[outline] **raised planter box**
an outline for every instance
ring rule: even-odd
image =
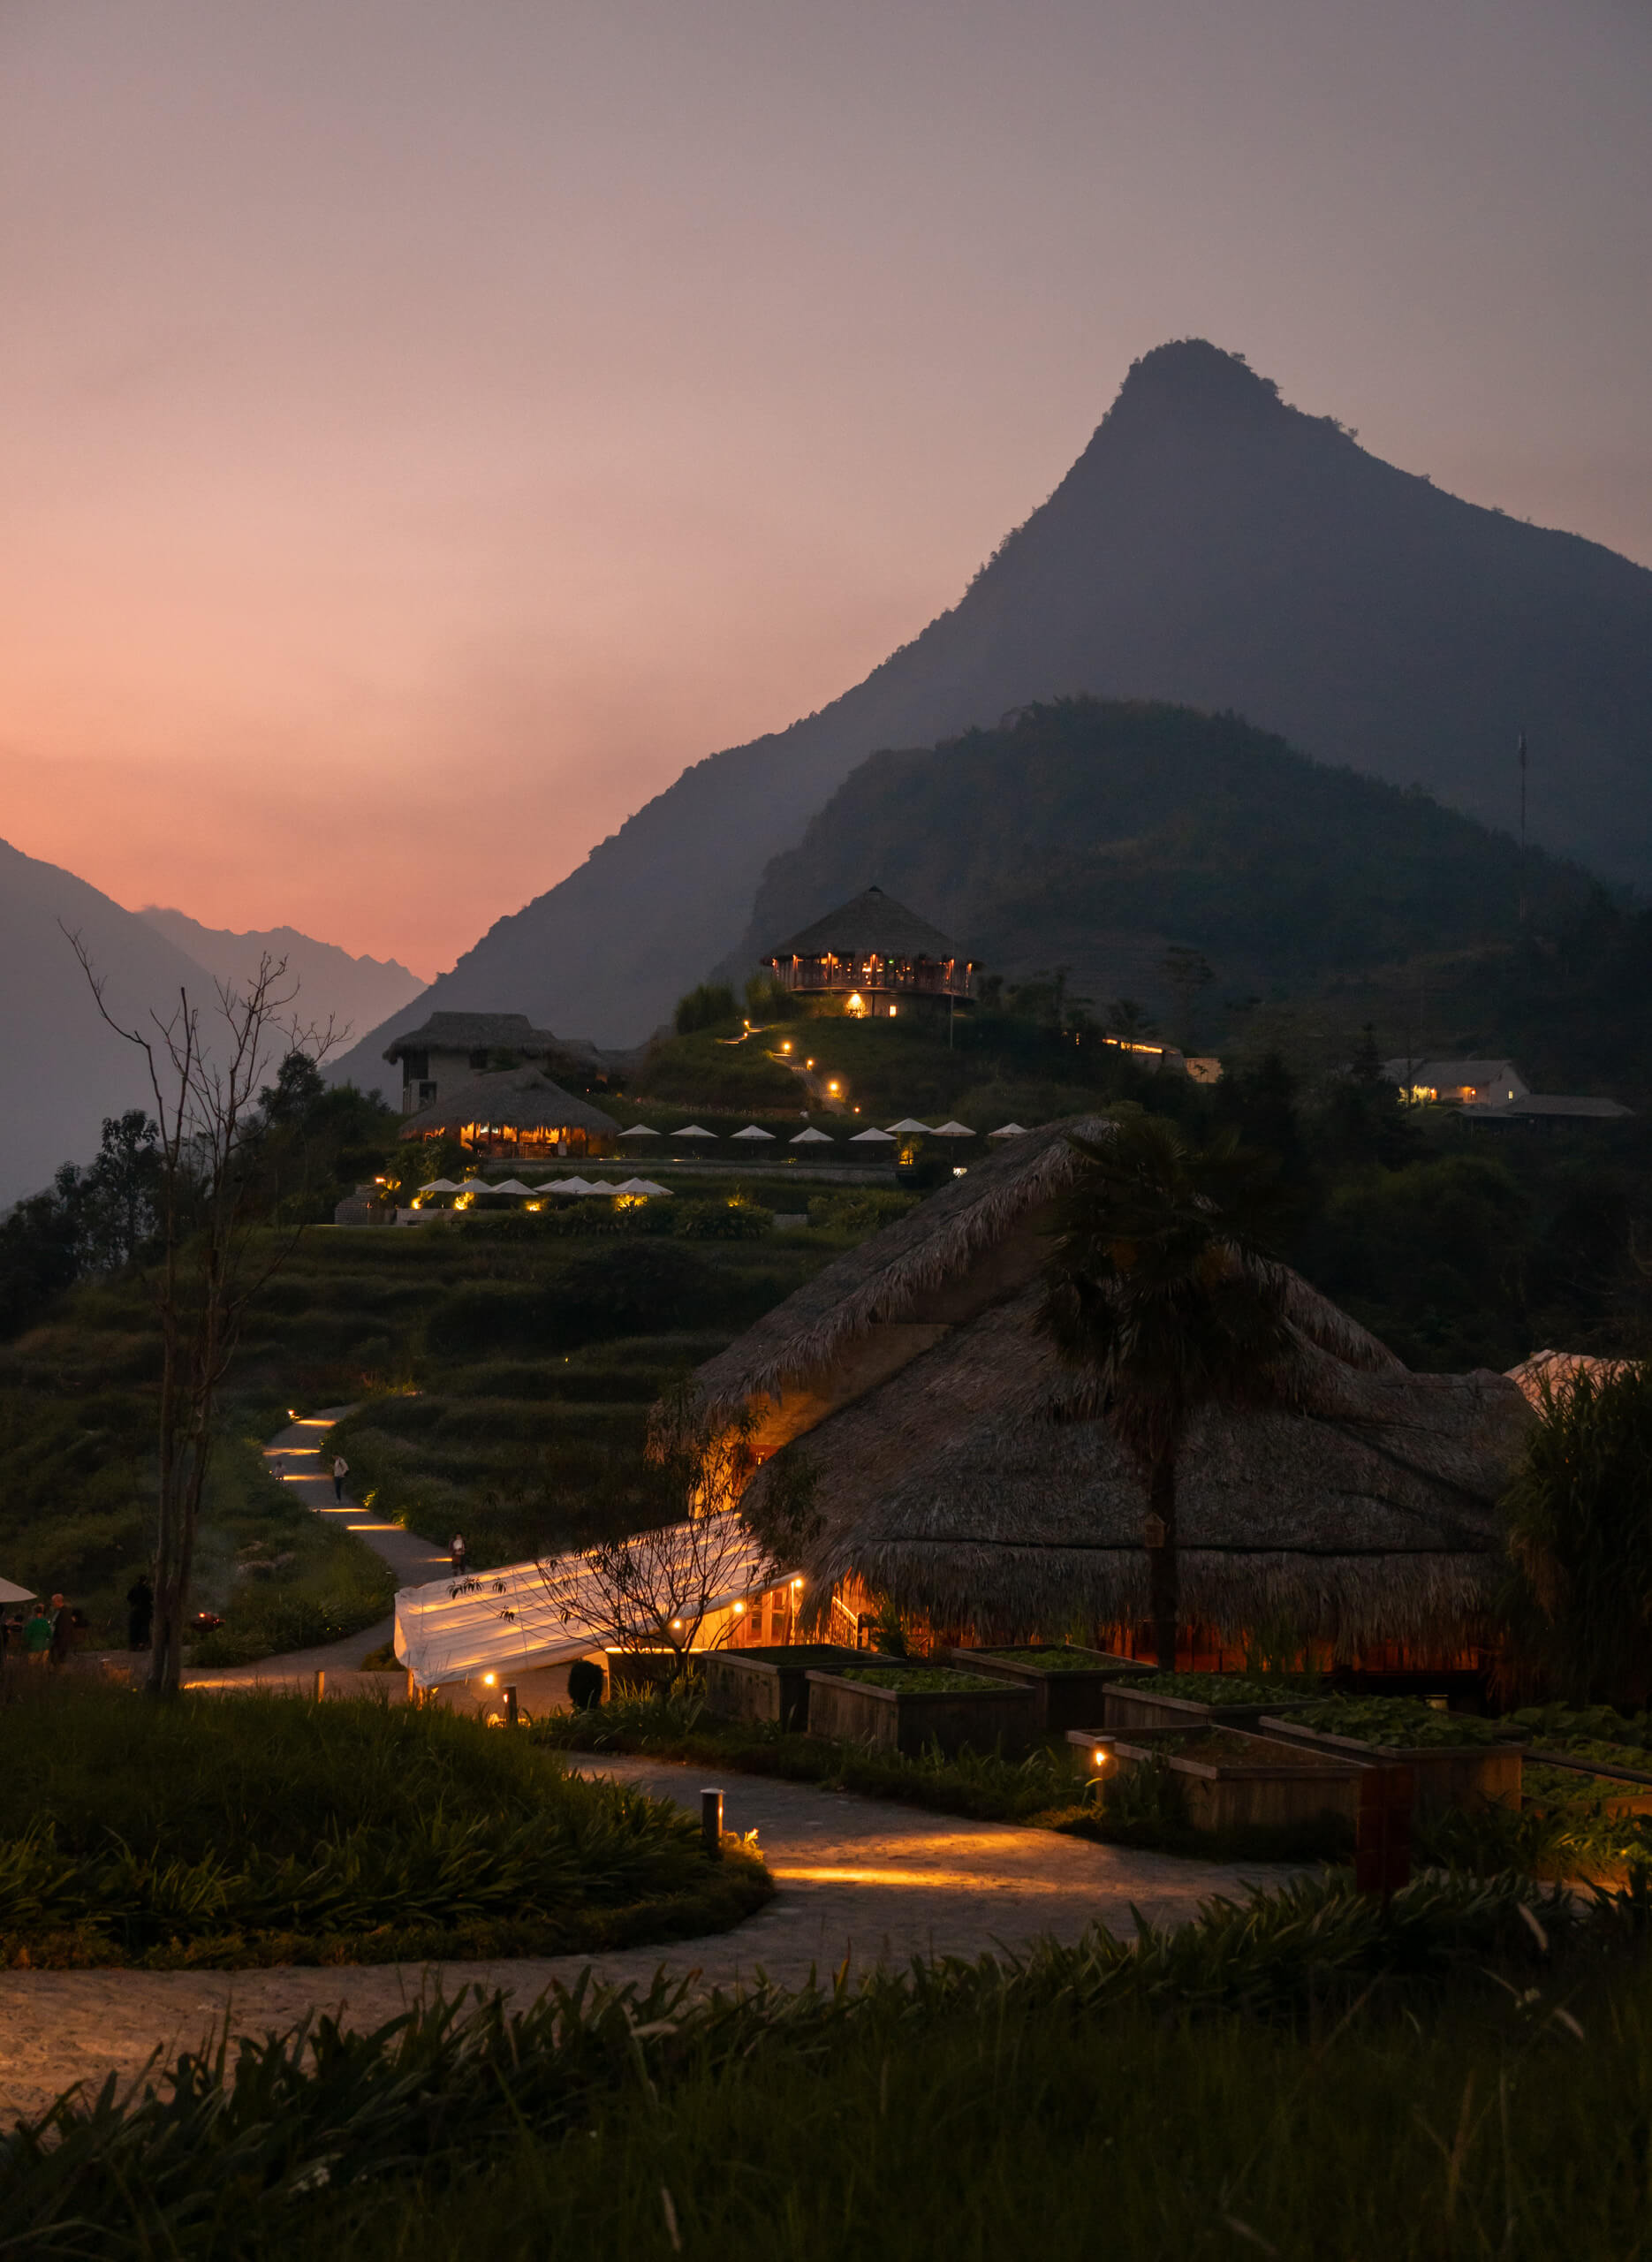
[[[1293,1742],[1208,1723],[1176,1730],[1148,1730],[1139,1742],[1125,1736],[1094,1736],[1070,1731],[1068,1742],[1082,1748],[1089,1765],[1099,1750],[1108,1756],[1103,1779],[1163,1760],[1181,1780],[1190,1826],[1210,1833],[1247,1827],[1302,1826],[1330,1815],[1353,1827],[1357,1822],[1360,1768],[1357,1764]]]
[[[1528,1746],[1523,1748],[1523,1757],[1534,1765],[1551,1766],[1582,1779],[1608,1796],[1607,1812],[1615,1817],[1652,1814],[1652,1772],[1635,1768],[1626,1763],[1622,1768],[1596,1760],[1581,1758],[1566,1753]]]
[[[997,1689],[893,1689],[844,1679],[840,1674],[811,1670],[807,1674],[810,1734],[918,1756],[934,1742],[950,1757],[966,1744],[985,1754],[999,1745],[1007,1754],[1027,1749],[1034,1729],[1032,1690],[1009,1682]]]
[[[1062,1733],[1101,1719],[1103,1693],[1108,1682],[1120,1674],[1140,1674],[1140,1661],[1067,1644],[1050,1644],[1047,1662],[1033,1662],[1028,1651],[958,1647],[950,1651],[951,1661],[960,1669],[1000,1677],[1032,1690],[1034,1727],[1039,1734]]]
[[[808,1726],[809,1696],[807,1677],[810,1671],[838,1672],[845,1666],[871,1662],[877,1653],[828,1643],[758,1647],[709,1652],[702,1657],[706,1710],[716,1717],[734,1721],[769,1723],[801,1732]]]
[[[1102,1721],[1106,1731],[1127,1731],[1133,1728],[1194,1727],[1204,1722],[1238,1729],[1255,1727],[1265,1714],[1287,1714],[1300,1704],[1305,1704],[1312,1699],[1266,1699],[1231,1704],[1202,1702],[1110,1684],[1103,1693]]]
[[[1523,1747],[1511,1743],[1433,1744],[1418,1746],[1381,1745],[1304,1727],[1286,1715],[1264,1714],[1259,1725],[1267,1733],[1298,1742],[1308,1743],[1358,1765],[1402,1764],[1412,1771],[1414,1787],[1413,1810],[1420,1815],[1437,1814],[1453,1806],[1468,1807],[1494,1803],[1517,1809],[1520,1806]]]

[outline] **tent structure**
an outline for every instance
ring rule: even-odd
[[[734,1140],[750,1142],[772,1142],[776,1135],[754,1124],[750,1124],[731,1135]]]
[[[658,1138],[663,1135],[652,1127],[640,1122],[620,1132],[618,1135],[620,1139]]]
[[[837,1581],[855,1580],[945,1624],[1011,1636],[1062,1631],[1078,1613],[1102,1623],[1139,1621],[1148,1611],[1145,1483],[1101,1416],[1087,1370],[1065,1365],[1038,1325],[1050,1207],[1082,1167],[1067,1132],[1104,1139],[1109,1121],[1092,1117],[1023,1135],[820,1272],[697,1371],[698,1389],[714,1417],[750,1407],[759,1416],[753,1504],[795,1462],[807,1464],[825,1525],[801,1567],[820,1605]],[[1503,1375],[1412,1375],[1384,1346],[1296,1275],[1280,1268],[1282,1306],[1296,1342],[1298,1384],[1292,1404],[1208,1409],[1192,1425],[1178,1472],[1178,1544],[1184,1618],[1231,1631],[1277,1621],[1350,1651],[1383,1641],[1462,1646],[1489,1600],[1503,1566],[1501,1499],[1534,1419],[1519,1385]]]
[[[395,1597],[394,1653],[421,1689],[495,1672],[562,1664],[602,1649],[605,1633],[600,1586],[580,1555],[572,1554],[541,1564],[534,1560],[402,1590]],[[727,1611],[761,1586],[788,1573],[762,1559],[754,1542],[753,1560],[729,1567],[739,1582],[707,1598],[708,1617]],[[692,1564],[687,1526],[677,1526],[666,1537],[680,1537],[682,1565]],[[713,1636],[720,1629],[709,1624],[703,1631]]]
[[[796,1135],[789,1142],[793,1144],[808,1143],[833,1143],[830,1135],[810,1126]]]

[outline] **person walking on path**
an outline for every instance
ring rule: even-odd
[[[154,1605],[154,1592],[147,1575],[140,1573],[126,1595],[129,1608],[128,1628],[128,1647],[131,1651],[145,1651],[150,1648]]]
[[[332,1467],[332,1479],[334,1484],[336,1502],[342,1504],[345,1479],[348,1473],[348,1463],[342,1455],[336,1455]]]
[[[455,1534],[451,1545],[451,1560],[452,1571],[455,1576],[463,1576],[466,1569],[467,1557],[466,1543],[461,1534]]]
[[[26,1662],[32,1667],[44,1668],[48,1665],[51,1648],[53,1622],[50,1613],[42,1603],[36,1601],[24,1625],[23,1640]]]
[[[61,1593],[55,1593],[51,1598],[52,1617],[49,1646],[50,1661],[55,1669],[67,1666],[72,1653],[75,1630],[74,1614]]]

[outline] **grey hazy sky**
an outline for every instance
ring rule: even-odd
[[[1652,565],[1652,12],[1639,0],[1010,0],[568,4],[500,0],[0,0],[0,833],[133,903],[171,900],[211,924],[299,927],[434,971],[495,918],[550,884],[685,763],[823,704],[931,617],[1065,471],[1140,351],[1189,333],[1242,352],[1297,404],[1352,422],[1375,451],[1475,499],[1586,533]]]

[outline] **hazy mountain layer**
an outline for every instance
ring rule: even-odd
[[[1316,757],[1428,791],[1494,825],[1512,824],[1518,808],[1517,734],[1531,739],[1533,838],[1621,880],[1652,881],[1652,573],[1591,543],[1466,505],[1368,454],[1336,422],[1292,410],[1236,359],[1196,340],[1159,347],[1135,364],[1106,419],[1055,494],[1008,539],[958,604],[841,699],[789,729],[700,763],[636,814],[562,884],[496,925],[411,1008],[375,1032],[343,1066],[370,1084],[390,1033],[435,1006],[524,1010],[541,1026],[581,1028],[605,1044],[634,1042],[705,969],[739,945],[762,871],[861,759],[883,747],[926,746],[1029,701],[1081,692],[1237,710]]]
[[[289,976],[298,979],[300,990],[293,1008],[306,1023],[325,1024],[330,1017],[338,1029],[358,1037],[422,992],[426,985],[406,966],[356,955],[287,927],[242,933],[208,929],[176,909],[148,906],[138,915],[219,979],[239,985],[257,970],[261,956],[286,960]]]
[[[1588,877],[1420,793],[1311,761],[1239,718],[1166,706],[1079,700],[1029,708],[995,731],[976,731],[924,752],[877,754],[859,767],[764,877],[746,940],[725,970],[745,972],[776,942],[872,881],[939,924],[989,968],[1014,976],[1068,963],[1073,990],[1102,1002],[1128,993],[1162,1008],[1168,996],[1160,960],[1170,944],[1203,951],[1216,975],[1216,994],[1310,987],[1329,974],[1431,953],[1513,943],[1522,927],[1550,931],[1571,920],[1595,890]]]
[[[89,1161],[98,1149],[103,1119],[153,1101],[142,1056],[105,1026],[63,929],[80,933],[106,985],[110,1007],[132,1027],[144,1021],[151,1008],[170,1015],[184,988],[197,1000],[209,996],[210,980],[199,965],[141,919],[75,876],[0,842],[0,956],[8,977],[0,988],[0,1044],[7,1071],[0,1082],[0,1206],[40,1188],[63,1160]]]

